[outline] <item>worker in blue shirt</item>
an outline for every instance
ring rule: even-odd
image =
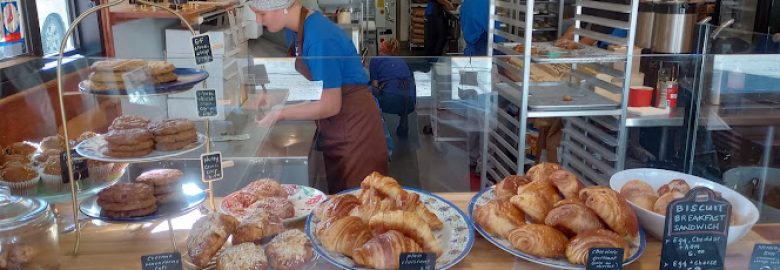
[[[398,53],[399,43],[396,39],[389,39],[382,42],[380,46],[380,56],[372,59],[369,65],[369,72],[372,91],[377,98],[382,112],[392,114],[398,115],[400,119],[396,132],[399,137],[406,137],[409,129],[408,122],[408,115],[415,111],[416,99],[416,88],[413,74],[406,63],[402,58],[394,57]]]
[[[445,10],[451,11],[455,10],[454,6],[447,0],[429,0],[425,10],[425,26],[424,33],[425,37],[424,44],[426,56],[442,56],[443,54],[447,39],[447,20]]]
[[[466,46],[464,50],[464,55],[471,56],[487,56],[487,42],[489,18],[489,0],[464,0],[460,8],[460,18],[461,28]]]
[[[322,81],[323,89],[320,100],[289,105],[266,114],[257,124],[267,127],[280,120],[315,120],[317,127],[315,146],[322,151],[328,183],[329,193],[335,193],[350,188],[358,187],[364,178],[375,171],[386,175],[388,168],[388,152],[384,134],[384,128],[378,107],[368,88],[368,79],[357,51],[352,42],[340,28],[320,13],[310,11],[295,0],[251,0],[246,3],[257,15],[258,20],[272,32],[287,30],[289,45],[288,56],[296,57],[295,67],[308,81]],[[259,97],[257,105],[270,105],[267,100]]]

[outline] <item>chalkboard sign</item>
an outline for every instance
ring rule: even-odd
[[[752,253],[750,265],[749,270],[780,270],[780,244],[756,244]]]
[[[88,178],[89,176],[87,163],[87,159],[84,158],[75,151],[75,149],[71,149],[71,157],[73,164],[73,173],[74,177],[77,181]],[[60,171],[63,184],[64,183],[69,183],[70,181],[66,152],[62,151],[60,155]],[[106,180],[104,179],[98,179],[101,180]]]
[[[206,89],[204,90],[196,90],[196,99],[197,109],[199,117],[213,117],[218,115],[217,104],[216,89]]]
[[[728,201],[718,197],[712,190],[704,187],[698,187],[689,191],[684,198],[676,200],[668,205],[665,223],[661,262],[660,269],[724,269],[725,250],[727,241],[731,207]]]
[[[401,253],[399,259],[399,270],[434,270],[436,265],[436,253]]]
[[[142,256],[141,258],[142,270],[182,270],[181,256],[179,252],[174,252],[172,253],[166,253],[150,255]]]
[[[223,178],[222,156],[221,152],[211,152],[213,153],[201,154],[201,162],[202,182],[208,182],[220,180]]]
[[[624,252],[623,248],[590,248],[588,258],[586,270],[618,270],[622,269]]]
[[[214,61],[213,60],[212,50],[208,34],[203,34],[192,37],[192,42],[195,56],[196,64],[199,65],[207,63]]]

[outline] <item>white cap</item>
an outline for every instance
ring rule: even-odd
[[[256,10],[268,11],[272,10],[276,10],[290,7],[296,0],[249,0],[246,4],[250,7]]]

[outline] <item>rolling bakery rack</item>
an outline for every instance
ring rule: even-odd
[[[90,8],[76,18],[66,32],[61,42],[57,62],[57,74],[58,100],[60,108],[60,114],[62,125],[63,135],[66,139],[70,138],[64,100],[65,92],[63,78],[63,68],[62,68],[64,53],[69,38],[74,32],[76,28],[86,17],[103,9],[106,9],[124,3],[130,3],[130,0],[112,0],[100,5]],[[67,154],[66,158],[70,189],[74,224],[76,234],[73,249],[73,254],[78,255],[81,237],[81,228],[79,220],[80,211],[79,198],[79,193],[74,175],[74,159],[72,154]],[[136,0],[135,4],[143,5],[147,8],[163,10],[176,16],[193,36],[197,35],[191,24],[179,13],[175,10],[163,4],[150,2],[142,0]],[[209,129],[209,122],[208,118],[204,118],[204,135],[205,153],[211,153],[211,141]],[[214,196],[213,191],[213,182],[209,181],[207,190],[210,209],[215,210]],[[176,249],[175,241],[170,217],[165,217],[167,220],[171,243],[175,251]],[[200,84],[205,88],[208,75],[207,72],[205,77],[201,78],[202,84],[199,81],[190,85],[185,89],[181,89],[181,91],[190,91],[195,84]],[[177,92],[167,92],[165,93],[132,93],[132,95],[165,95]],[[165,159],[164,157],[154,157],[143,159],[143,161],[154,161]],[[66,153],[71,153],[74,148],[66,142],[65,147]],[[189,3],[181,8],[192,8],[193,3]],[[82,90],[82,94],[89,94]],[[186,210],[187,212],[195,208]],[[198,145],[195,150],[200,147]]]

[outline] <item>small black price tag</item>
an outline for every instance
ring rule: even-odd
[[[401,253],[399,259],[399,270],[434,270],[436,265],[436,253]]]
[[[75,149],[71,149],[71,157],[73,164],[73,173],[74,177],[77,181],[88,178],[89,176],[88,172],[87,159],[84,158],[75,151]],[[70,181],[66,152],[62,151],[60,155],[60,163],[62,182],[65,183],[69,183]]]
[[[204,90],[196,90],[196,97],[197,109],[199,117],[213,117],[218,115],[217,104],[216,89],[206,89]]]
[[[780,270],[780,244],[756,244],[752,253],[750,265],[749,270]]]
[[[588,260],[586,267],[587,270],[622,270],[624,251],[622,248],[593,248],[589,250]]]
[[[179,252],[174,252],[172,253],[165,253],[157,254],[142,256],[141,258],[142,270],[179,270],[183,269],[182,267],[181,256]]]
[[[676,200],[669,204],[666,216],[660,268],[665,270],[670,269],[724,269],[725,252],[728,234],[729,223],[731,212],[731,206],[728,201],[717,197],[713,191],[704,187],[698,187],[689,191],[684,198]]]
[[[223,177],[222,156],[221,152],[211,152],[213,153],[201,154],[201,163],[202,181],[205,182],[217,181],[222,179]]]
[[[213,61],[212,49],[208,34],[200,34],[202,35],[197,35],[192,38],[192,42],[195,56],[196,64],[199,65],[211,62]]]

